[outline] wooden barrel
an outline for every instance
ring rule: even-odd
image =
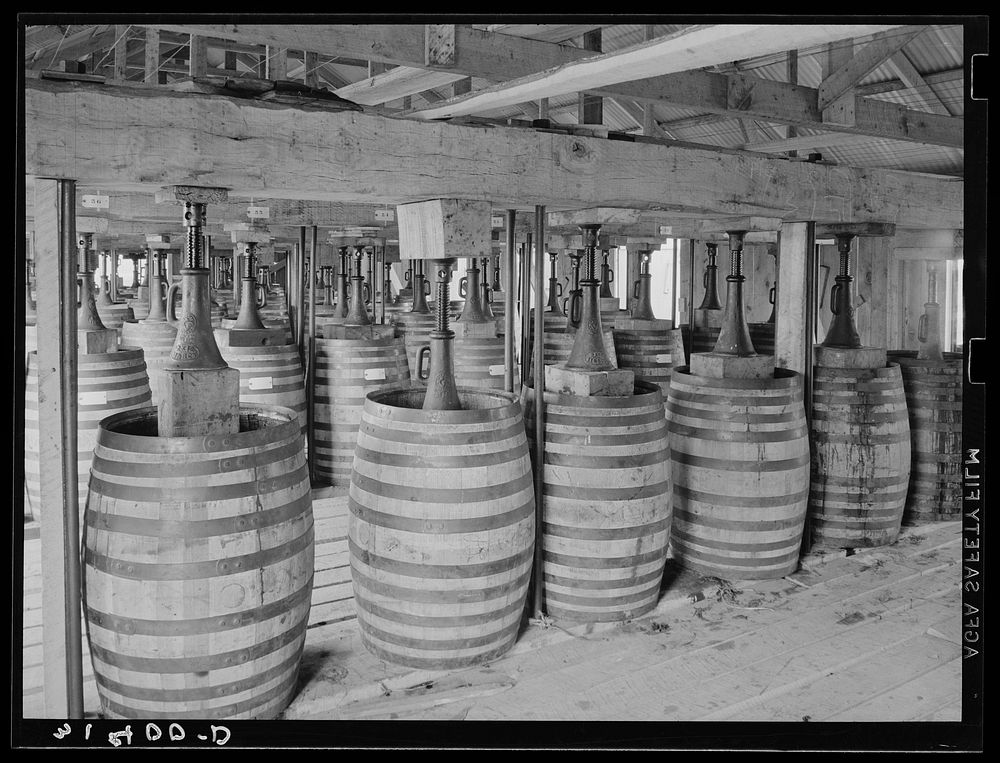
[[[502,337],[456,337],[454,341],[454,371],[457,385],[485,389],[502,389],[504,384],[504,341]]]
[[[636,380],[633,396],[603,396],[585,397],[545,392],[544,504],[540,513],[543,520],[544,607],[548,615],[583,622],[616,621],[639,616],[656,607],[670,532],[672,502],[668,438],[661,390],[654,384]],[[535,391],[527,385],[521,391],[532,458],[536,433],[534,426]]]
[[[126,321],[121,328],[122,343],[131,346],[142,347],[144,354],[151,393],[151,405],[160,406],[165,380],[164,367],[169,358],[176,336],[177,328],[165,322],[147,322]]]
[[[124,322],[130,320],[134,320],[134,314],[132,309],[129,305],[122,303],[107,305],[102,305],[96,302],[96,308],[102,323],[107,328],[120,330]],[[146,310],[148,314],[148,302]]]
[[[703,573],[731,580],[780,578],[796,570],[806,516],[809,485],[809,436],[803,401],[802,375],[779,367],[769,379],[718,379],[693,375],[687,365],[673,369],[667,403],[673,469],[675,508],[671,543],[680,564]]]
[[[415,379],[417,366],[417,354],[421,346],[429,344],[429,336],[435,325],[435,318],[433,312],[423,313],[402,312],[394,315],[397,332],[403,339],[407,357],[408,366],[411,370],[411,374]]]
[[[895,541],[900,529],[910,472],[911,448],[907,409],[900,366],[889,362],[886,367],[874,369],[845,369],[816,366],[814,371],[812,427],[812,477],[809,514],[812,540],[819,545],[850,548],[885,545]]]
[[[458,388],[463,410],[420,410],[426,390],[415,388],[370,393],[365,400],[350,485],[348,534],[354,597],[363,644],[376,656],[394,663],[418,668],[449,669],[482,663],[498,657],[513,645],[521,621],[532,568],[535,524],[533,483],[521,407],[515,395],[500,392]]]
[[[755,350],[758,354],[771,355],[775,354],[775,323],[748,323],[750,338]]]
[[[85,504],[90,469],[100,421],[113,414],[149,406],[151,402],[151,395],[143,351],[137,347],[124,347],[113,353],[78,354],[78,382],[77,447],[79,504],[81,512]],[[25,477],[32,518],[39,520],[43,509],[40,496],[38,396],[38,364],[37,351],[29,354],[25,401]],[[58,512],[62,507],[54,507]]]
[[[692,332],[691,326],[685,325],[681,327],[687,355],[688,359],[692,353],[701,352],[711,352],[714,348],[721,328],[715,327],[695,326]]]
[[[313,422],[316,477],[330,485],[345,485],[349,483],[365,398],[368,393],[402,385],[409,386],[410,375],[403,340],[398,337],[379,339],[316,339],[316,363]]]
[[[307,412],[303,365],[295,344],[241,347],[237,346],[221,346],[220,351],[227,365],[240,371],[240,404],[245,405],[261,405],[285,407],[294,410],[299,417],[300,424],[304,433],[307,426]]]
[[[918,360],[915,351],[895,351],[888,353],[889,359],[900,366],[909,417],[911,452],[911,468],[909,486],[902,522],[908,524],[959,519],[963,512],[962,432],[963,356],[959,353],[945,353],[942,361]]]
[[[550,332],[546,327],[544,335],[543,356],[545,365],[562,363],[569,359],[577,334],[564,331],[554,331]],[[603,333],[604,347],[612,363],[618,368],[617,357],[612,329],[606,328]],[[532,351],[529,367],[529,372],[533,374],[534,351]],[[534,337],[533,324],[531,334],[533,342]]]
[[[277,407],[240,406],[240,433],[203,437],[157,437],[156,409],[148,408],[113,416],[101,422],[84,524],[84,602],[92,663],[104,716],[113,718],[228,719],[268,719],[280,714],[294,694],[311,600],[314,559],[314,539],[311,494],[301,431],[293,411]]]
[[[618,367],[633,370],[638,377],[658,385],[665,396],[668,391],[672,367],[685,364],[684,349],[680,329],[663,330],[643,328],[630,319],[619,319],[613,331]]]

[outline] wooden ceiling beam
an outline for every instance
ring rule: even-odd
[[[894,29],[877,35],[856,53],[843,65],[824,78],[818,89],[818,108],[823,109],[852,90],[858,82],[876,68],[884,63],[895,53],[928,28],[924,26],[909,26]]]
[[[568,62],[546,71],[537,65],[534,72],[418,112],[416,116],[426,119],[438,119],[470,114],[546,97],[552,97],[579,91],[592,91],[621,83],[706,67],[732,59],[787,50],[790,39],[801,47],[893,29],[894,25],[836,25],[718,24],[692,26],[673,33],[582,60]]]
[[[960,227],[963,213],[963,181],[910,173],[793,162],[758,154],[663,145],[650,138],[629,142],[502,127],[487,128],[391,118],[375,114],[278,105],[225,96],[175,92],[163,89],[28,79],[24,93],[26,174],[42,177],[75,179],[80,186],[149,192],[165,185],[193,185],[229,188],[231,197],[306,199],[375,204],[396,204],[433,198],[487,199],[499,207],[544,204],[552,210],[607,205],[723,216],[756,215],[793,220],[856,222],[891,220],[910,227]]]

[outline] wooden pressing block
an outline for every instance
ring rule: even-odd
[[[599,308],[602,313],[606,312],[617,311],[621,309],[619,299],[616,297],[611,297],[607,298],[599,298],[600,305]]]
[[[77,331],[77,350],[79,354],[99,354],[110,353],[118,351],[119,336],[117,329],[86,329]]]
[[[592,224],[613,225],[626,225],[640,222],[641,216],[641,211],[637,209],[623,208],[598,207],[580,210],[554,211],[547,214],[547,227],[554,228]]]
[[[201,436],[235,434],[239,432],[239,390],[240,372],[234,368],[227,367],[216,369],[164,369],[161,384],[161,401],[159,409],[158,432],[159,437],[196,437]]]
[[[565,363],[545,366],[545,389],[549,392],[578,395],[586,397],[595,396],[628,396],[633,394],[635,372],[627,369],[615,369],[592,371],[565,368]]]
[[[692,353],[690,363],[690,370],[693,375],[719,379],[743,379],[770,378],[774,376],[775,360],[774,355],[758,355],[740,356],[723,353],[711,352],[707,353]]]
[[[323,338],[328,339],[375,340],[392,339],[395,335],[395,326],[391,324],[347,325],[329,322],[317,325],[317,332]]]
[[[694,313],[694,326],[700,328],[720,328],[722,323],[723,310],[695,308]]]
[[[286,345],[285,328],[244,329],[225,329],[221,328],[214,330],[216,342],[220,348],[225,347],[280,346]]]
[[[397,205],[400,249],[407,251],[407,259],[448,259],[462,257],[485,257],[491,253],[491,206],[489,202],[452,199],[437,199],[428,201]]]
[[[454,331],[456,338],[489,337],[497,337],[499,328],[498,324],[501,319],[497,319],[493,321],[481,322],[465,322],[458,320],[450,324],[450,328]]]
[[[615,318],[613,328],[616,330],[650,332],[660,332],[664,333],[674,331],[673,322],[669,319],[638,319],[627,316],[619,316]]]
[[[870,369],[885,368],[887,360],[887,351],[883,348],[870,347],[852,348],[842,348],[817,345],[814,349],[814,360],[816,365],[831,368]]]

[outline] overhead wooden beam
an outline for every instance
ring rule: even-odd
[[[117,25],[114,27],[115,33],[115,39],[113,47],[113,80],[122,81],[126,80],[127,50],[127,39],[129,27],[124,25]]]
[[[904,51],[899,51],[889,58],[888,63],[906,87],[912,90],[922,103],[925,110],[934,113],[948,116],[952,114],[927,82],[920,74],[906,55]]]
[[[255,206],[267,207],[269,211],[268,223],[272,226],[367,227],[387,225],[375,218],[375,210],[382,209],[382,205],[264,198],[258,194],[253,200]],[[151,193],[125,193],[81,185],[78,189],[77,198],[79,202],[84,195],[99,195],[109,197],[108,208],[100,210],[87,209],[78,203],[77,214],[117,222],[130,222],[160,226],[182,226],[182,221],[176,205],[157,203]],[[235,222],[245,219],[249,198],[231,198],[212,204],[210,222]],[[30,229],[33,219],[33,178],[27,178],[26,217]]]
[[[893,92],[905,89],[909,86],[900,79],[890,79],[879,82],[860,85],[854,91],[859,95],[866,96],[889,92]],[[963,69],[951,69],[921,76],[925,83],[931,86],[963,81],[965,73]]]
[[[607,140],[521,129],[419,122],[359,112],[335,112],[220,96],[174,92],[160,88],[93,85],[34,79],[25,82],[25,173],[39,177],[75,177],[81,185],[145,192],[166,185],[196,185],[229,188],[230,195],[395,204],[432,198],[488,199],[499,207],[521,208],[538,204],[554,209],[606,205],[700,213],[706,216],[759,215],[787,219],[858,222],[890,220],[909,227],[960,227],[963,207],[962,180],[891,171],[790,162],[756,154],[668,146],[650,142]]]
[[[827,133],[818,135],[802,135],[790,138],[744,144],[743,149],[767,153],[776,153],[843,146],[848,146],[869,143],[875,139],[871,136],[846,133]]]
[[[606,89],[598,88],[598,92],[632,98],[640,102],[650,102],[689,107],[712,112],[732,118],[747,117],[758,120],[809,128],[869,135],[876,137],[963,148],[964,142],[964,121],[958,117],[945,117],[870,98],[854,97],[855,111],[853,124],[832,124],[824,121],[822,111],[818,106],[818,91],[812,88],[764,79],[746,74],[720,74],[704,71],[690,71],[621,84]]]
[[[363,105],[378,105],[436,88],[444,86],[465,78],[463,74],[436,71],[405,66],[398,66],[388,71],[348,85],[334,91],[339,96]]]
[[[287,79],[288,65],[288,52],[287,48],[275,48],[268,46],[266,51],[265,78],[269,80],[283,80]]]
[[[451,99],[437,106],[417,112],[417,116],[426,119],[440,119],[504,107],[530,100],[605,87],[620,83],[709,66],[738,58],[745,58],[788,49],[789,40],[795,40],[798,47],[806,47],[828,41],[880,32],[895,26],[851,25],[830,25],[720,24],[695,26],[649,41],[645,41],[598,56],[561,65],[553,69],[514,79],[461,98]]]
[[[897,51],[927,29],[927,26],[909,26],[896,28],[878,34],[843,65],[824,78],[818,89],[818,107],[822,110],[847,93],[865,76],[886,61]]]

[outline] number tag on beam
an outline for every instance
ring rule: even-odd
[[[664,236],[668,236],[672,235],[672,226],[664,225],[660,225],[658,229],[659,231],[659,235]]]
[[[265,219],[269,218],[269,207],[249,206],[247,211],[249,219]]]
[[[374,216],[376,220],[383,221],[394,221],[394,211],[391,209],[376,209],[374,212]]]
[[[273,381],[272,377],[257,377],[249,379],[248,386],[250,390],[269,390],[273,389]]]
[[[489,375],[494,376],[500,376],[504,375],[505,370],[505,366],[501,364],[497,365],[493,365],[489,366]]]
[[[504,228],[504,216],[491,216],[491,227],[496,228]]]
[[[93,405],[107,405],[107,391],[93,391],[91,392],[82,392],[78,393],[78,404],[82,406]]]
[[[81,204],[83,208],[98,209],[110,209],[110,197],[108,196],[92,195],[84,194],[81,199]]]
[[[379,380],[386,380],[386,374],[385,369],[381,368],[364,369],[364,377],[366,381]]]
[[[665,354],[657,354],[655,357],[655,361],[658,363],[672,363],[672,353],[667,353]]]

